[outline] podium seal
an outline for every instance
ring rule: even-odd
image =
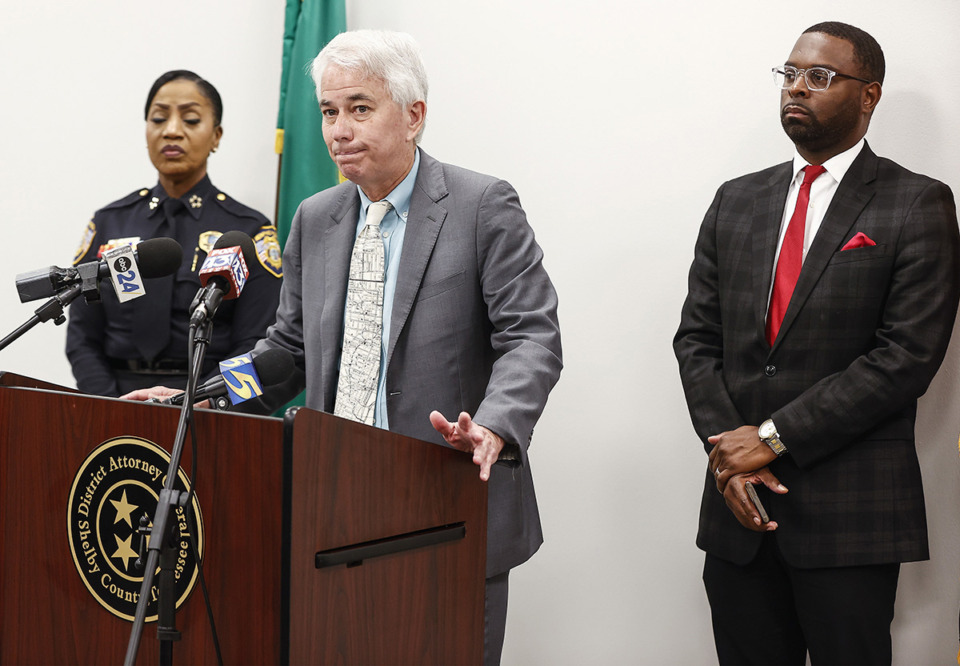
[[[141,535],[137,532],[141,516],[146,515],[152,519],[156,511],[159,493],[163,489],[170,460],[168,452],[151,441],[131,436],[122,436],[105,441],[92,451],[76,473],[67,502],[67,530],[72,558],[85,585],[97,602],[115,616],[133,622],[144,574],[136,565]],[[189,545],[191,526],[196,528],[196,543],[201,556],[204,551],[203,528],[199,504],[195,494],[188,508],[178,507],[175,514],[179,531],[177,561],[175,573],[177,609],[185,602],[194,588],[198,574],[197,562]],[[151,588],[146,621],[156,621],[158,590],[156,584]],[[174,487],[180,491],[186,491],[187,477],[179,468]]]

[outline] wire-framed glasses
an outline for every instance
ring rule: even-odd
[[[823,91],[828,89],[834,77],[847,78],[870,84],[870,81],[857,77],[836,72],[824,67],[814,67],[802,69],[787,65],[772,68],[773,77],[775,85],[780,89],[791,89],[802,76],[809,91]]]

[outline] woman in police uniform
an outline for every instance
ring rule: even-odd
[[[224,302],[217,311],[202,381],[216,370],[216,362],[249,351],[275,319],[282,273],[276,230],[262,214],[240,203],[216,188],[207,175],[208,156],[216,151],[222,135],[222,103],[216,88],[193,72],[178,70],[165,73],[153,83],[145,108],[147,149],[159,177],[155,187],[141,189],[97,211],[88,225],[73,264],[96,260],[102,252],[121,244],[133,244],[162,235],[176,239],[184,249],[183,263],[175,275],[145,281],[146,295],[121,305],[111,287],[101,289],[102,303],[75,302],[70,308],[66,350],[80,391],[112,397],[157,384],[181,388],[186,384],[189,308],[200,286],[197,271],[221,234],[233,230],[243,231],[255,241],[259,261],[250,266],[249,278],[239,299]]]

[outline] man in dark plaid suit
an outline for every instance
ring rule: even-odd
[[[842,23],[823,23],[806,30],[774,77],[781,89],[781,123],[797,149],[792,161],[727,182],[719,189],[701,227],[675,347],[692,422],[709,455],[697,543],[706,553],[704,576],[720,663],[804,664],[808,650],[812,663],[891,663],[890,631],[900,563],[928,559],[924,501],[914,437],[916,405],[942,362],[954,322],[960,290],[959,241],[954,197],[947,186],[875,155],[863,139],[880,96],[885,64],[879,44],[862,30]],[[782,324],[771,326],[769,312],[786,227],[799,213],[803,264],[783,303]],[[766,523],[746,492],[745,482],[755,484],[769,517]],[[822,165],[826,171],[802,186],[806,165]]]

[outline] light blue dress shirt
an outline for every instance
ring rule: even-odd
[[[400,259],[411,198],[420,163],[420,151],[416,149],[414,164],[404,180],[384,198],[393,206],[380,223],[381,235],[384,243],[385,257],[384,298],[382,313],[382,327],[380,373],[377,392],[374,420],[374,426],[388,430],[388,423],[385,382],[387,349],[390,337],[391,314],[395,296]],[[356,233],[357,238],[365,224],[367,209],[372,202],[358,186],[361,204]]]

